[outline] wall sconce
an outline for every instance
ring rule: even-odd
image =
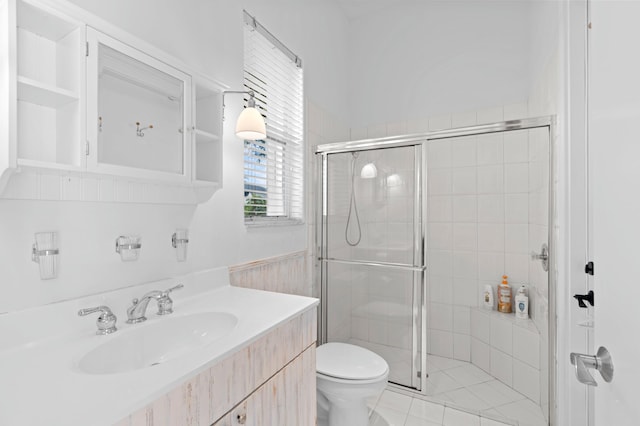
[[[43,280],[53,279],[57,277],[57,267],[59,251],[57,241],[57,232],[42,232],[34,234],[36,242],[32,245],[32,260],[39,264],[40,278]]]
[[[136,261],[139,256],[139,252],[141,248],[141,237],[137,236],[119,236],[116,240],[116,253],[120,254],[121,260],[124,261]]]
[[[187,257],[187,246],[189,242],[187,229],[177,229],[175,233],[172,236],[172,246],[176,249],[176,253],[177,261],[180,262],[185,261]]]
[[[244,140],[260,140],[266,138],[266,126],[261,113],[256,109],[255,98],[255,93],[252,91],[223,91],[223,110],[224,108],[224,98],[225,94],[248,94],[249,98],[247,102],[247,106],[237,118],[235,135]]]

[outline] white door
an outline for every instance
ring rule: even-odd
[[[615,370],[612,383],[605,383],[596,371],[591,370],[599,384],[595,391],[595,426],[623,426],[640,424],[640,104],[640,1],[620,1],[596,0],[591,2],[591,22],[589,126],[591,206],[593,217],[593,253],[595,265],[594,287],[595,293],[595,320],[594,353],[600,345],[610,350]]]

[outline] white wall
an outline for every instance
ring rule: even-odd
[[[350,25],[350,106],[352,127],[359,128],[389,122],[416,119],[526,101],[530,82],[530,2],[480,1],[434,2],[395,2],[392,7],[356,20]]]
[[[0,303],[0,313],[177,275],[188,271],[223,265],[229,265],[306,249],[307,245],[307,230],[306,226],[262,228],[245,228],[242,216],[242,143],[233,136],[233,123],[241,108],[240,98],[229,97],[227,101],[224,148],[224,187],[206,203],[196,206],[181,206],[55,201],[32,201],[0,200],[0,255],[3,267],[0,275],[3,297]],[[237,90],[242,88],[243,44],[243,7],[302,58],[305,71],[305,94],[307,101],[336,117],[345,116],[347,109],[347,84],[341,67],[347,57],[346,38],[346,19],[334,4],[318,0],[265,2],[255,1],[221,1],[191,0],[178,2],[166,0],[115,1],[75,0],[76,4],[174,56],[200,72]],[[37,274],[37,265],[30,261],[30,249],[34,232],[56,229],[60,236],[60,272],[58,280],[41,281]],[[142,234],[143,248],[139,262],[122,263],[114,250],[115,237],[128,233]],[[177,263],[169,240],[176,227],[190,228],[189,260],[185,263]]]

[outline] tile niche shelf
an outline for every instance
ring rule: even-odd
[[[108,179],[119,185],[152,185],[165,195],[159,198],[171,202],[171,194],[182,193],[179,203],[185,203],[185,191],[192,193],[191,203],[207,201],[222,184],[222,93],[226,86],[194,71],[190,67],[153,46],[111,25],[70,3],[57,3],[46,0],[7,0],[7,7],[0,8],[0,50],[4,56],[0,60],[0,77],[0,91],[10,95],[0,100],[0,197],[9,192],[13,198],[33,199],[32,195],[20,193],[18,180],[40,181],[40,176],[85,180]],[[99,113],[105,102],[99,104],[95,84],[99,70],[98,50],[88,34],[103,33],[105,39],[112,38],[129,49],[121,53],[133,58],[129,65],[111,75],[129,75],[144,66],[158,69],[160,73],[181,75],[184,89],[177,102],[182,102],[182,113],[176,122],[162,122],[167,111],[154,111],[155,117],[142,105],[128,113],[126,122],[114,123],[112,113],[109,130],[101,135],[103,147],[98,148],[95,130],[102,121]],[[123,152],[124,163],[100,163],[98,149],[112,149],[120,143],[114,138],[113,143],[103,138],[117,125],[119,130],[132,126],[133,122],[133,138],[141,164],[127,164],[133,153]],[[167,148],[162,152],[156,152],[163,139],[157,136],[163,127],[178,128],[182,135],[179,148]],[[149,158],[183,158],[167,166],[149,166],[140,154],[146,145]],[[135,121],[155,124],[145,139],[135,137]],[[137,81],[150,82],[143,74],[141,79],[128,79],[129,83]],[[145,91],[142,83],[139,91]]]

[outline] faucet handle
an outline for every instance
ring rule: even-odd
[[[93,313],[100,312],[100,314],[97,319],[96,322],[98,329],[96,332],[97,335],[103,335],[110,334],[117,331],[116,324],[117,318],[112,312],[109,307],[103,305],[97,307],[81,309],[77,312],[79,316],[85,316]]]
[[[164,315],[171,314],[173,311],[172,307],[173,303],[172,299],[169,297],[169,293],[182,288],[185,286],[182,284],[178,284],[178,285],[168,289],[162,292],[157,302],[158,304],[158,310],[157,315]]]
[[[168,297],[168,294],[176,290],[183,288],[184,286],[183,284],[179,284],[166,290],[162,292],[162,297]]]

